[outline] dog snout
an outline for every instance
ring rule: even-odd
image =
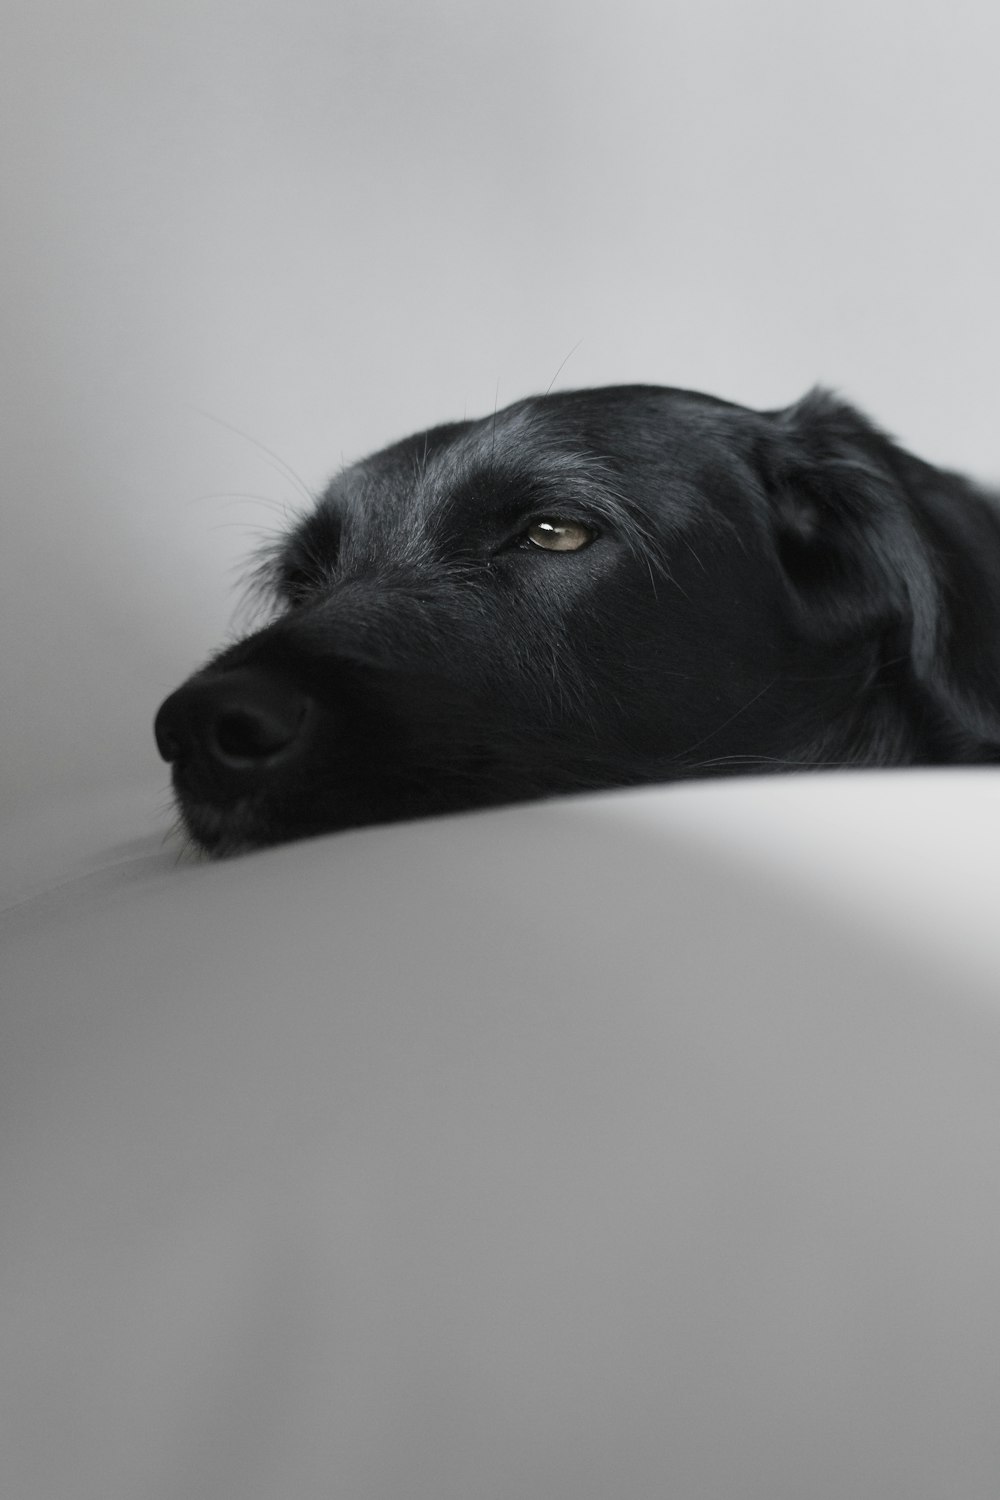
[[[163,702],[155,718],[154,731],[160,757],[182,771],[197,766],[228,779],[252,778],[296,757],[304,743],[313,705],[311,698],[292,684],[256,670],[246,669],[192,678]]]

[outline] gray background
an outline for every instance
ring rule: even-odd
[[[618,1496],[708,1496],[996,1500],[1000,1453],[997,1417],[1000,1093],[995,877],[999,788],[989,771],[762,778],[615,794],[345,834],[202,866],[160,851],[167,779],[149,735],[156,702],[232,625],[239,564],[286,510],[336,465],[409,430],[557,384],[662,380],[765,406],[794,399],[817,378],[841,387],[928,457],[997,476],[998,10],[984,3],[343,5],[292,0],[51,0],[8,8],[0,50],[4,283],[0,883],[10,883],[1,937],[0,1332],[10,1431],[0,1443],[0,1491],[32,1500],[314,1495],[334,1472],[351,1497]]]
[[[313,490],[341,463],[408,431],[547,387],[637,380],[692,386],[760,406],[792,401],[817,379],[841,388],[921,454],[988,477],[1000,473],[995,352],[1000,315],[998,12],[994,3],[846,0],[836,6],[747,0],[403,4],[380,0],[52,0],[6,7],[2,56],[4,267],[1,808],[10,814],[128,783],[166,787],[148,732],[155,704],[232,626],[239,563],[302,495],[286,464]]]

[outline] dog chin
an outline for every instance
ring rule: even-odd
[[[183,826],[189,838],[200,852],[212,858],[226,858],[241,855],[280,841],[283,835],[268,828],[260,812],[249,799],[222,806],[211,803],[178,798]]]
[[[319,815],[314,808],[308,821],[285,816],[258,797],[249,797],[220,804],[194,798],[177,790],[176,801],[184,831],[199,852],[212,859],[234,857],[284,843],[352,828],[368,822],[391,821],[388,817],[381,819],[342,805],[326,809],[324,815]]]

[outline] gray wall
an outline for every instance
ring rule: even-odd
[[[790,401],[817,379],[841,387],[923,455],[988,476],[1000,473],[995,350],[1000,323],[998,174],[1000,13],[991,1],[842,0],[838,6],[746,0],[403,4],[398,0],[23,0],[6,8],[0,84],[4,155],[3,509],[0,807],[13,812],[126,781],[166,786],[148,735],[156,702],[232,625],[238,566],[261,534],[301,497],[286,465],[313,489],[343,460],[426,423],[482,411],[548,385],[639,380],[691,386],[757,405]]]

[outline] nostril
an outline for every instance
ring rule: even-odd
[[[170,696],[161,706],[154,723],[154,733],[160,756],[190,777],[212,768],[229,773],[247,773],[262,770],[293,752],[302,739],[312,700],[290,683],[257,670],[243,669],[230,672],[196,676]]]
[[[168,763],[172,763],[180,758],[182,751],[180,740],[168,730],[155,729],[155,736],[157,745],[161,758]]]
[[[267,760],[281,752],[297,738],[305,713],[305,699],[296,703],[285,702],[276,708],[261,704],[245,704],[227,707],[218,713],[209,730],[210,747],[216,759],[232,766],[246,765]]]
[[[172,763],[181,759],[184,749],[184,742],[180,727],[180,721],[175,712],[175,700],[179,695],[175,693],[165,701],[157,713],[154,723],[154,736],[159,754],[164,761]]]

